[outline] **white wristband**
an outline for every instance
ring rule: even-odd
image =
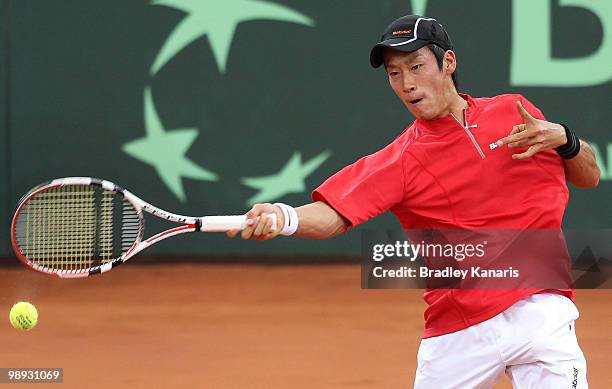
[[[284,216],[284,224],[280,234],[285,236],[289,236],[294,234],[297,230],[299,223],[298,216],[296,210],[292,207],[288,205],[281,203],[275,203],[274,205],[280,208]]]

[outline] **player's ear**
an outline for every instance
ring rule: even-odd
[[[447,74],[451,75],[456,69],[457,64],[455,52],[451,50],[447,50],[444,55],[443,62],[443,69]]]

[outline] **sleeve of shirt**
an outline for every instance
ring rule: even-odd
[[[539,109],[525,97],[521,95],[518,96],[520,96],[520,100],[523,106],[527,111],[528,113],[537,119],[543,120],[547,120],[546,118],[540,109]]]
[[[354,227],[372,218],[385,212],[403,199],[405,183],[402,158],[404,146],[398,142],[394,142],[385,148],[375,153],[362,158],[339,171],[328,179],[312,193],[313,201],[323,201],[334,209],[350,223],[350,227]]]

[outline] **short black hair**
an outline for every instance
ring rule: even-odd
[[[428,47],[433,53],[436,58],[438,65],[440,70],[443,70],[443,64],[444,56],[446,52],[446,50],[435,44],[429,44],[425,47]],[[451,76],[455,87],[458,92],[458,82],[457,71],[455,68],[455,70]]]

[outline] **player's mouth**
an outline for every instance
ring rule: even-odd
[[[424,98],[420,98],[412,100],[410,102],[411,105],[416,105],[420,103],[423,99]]]

